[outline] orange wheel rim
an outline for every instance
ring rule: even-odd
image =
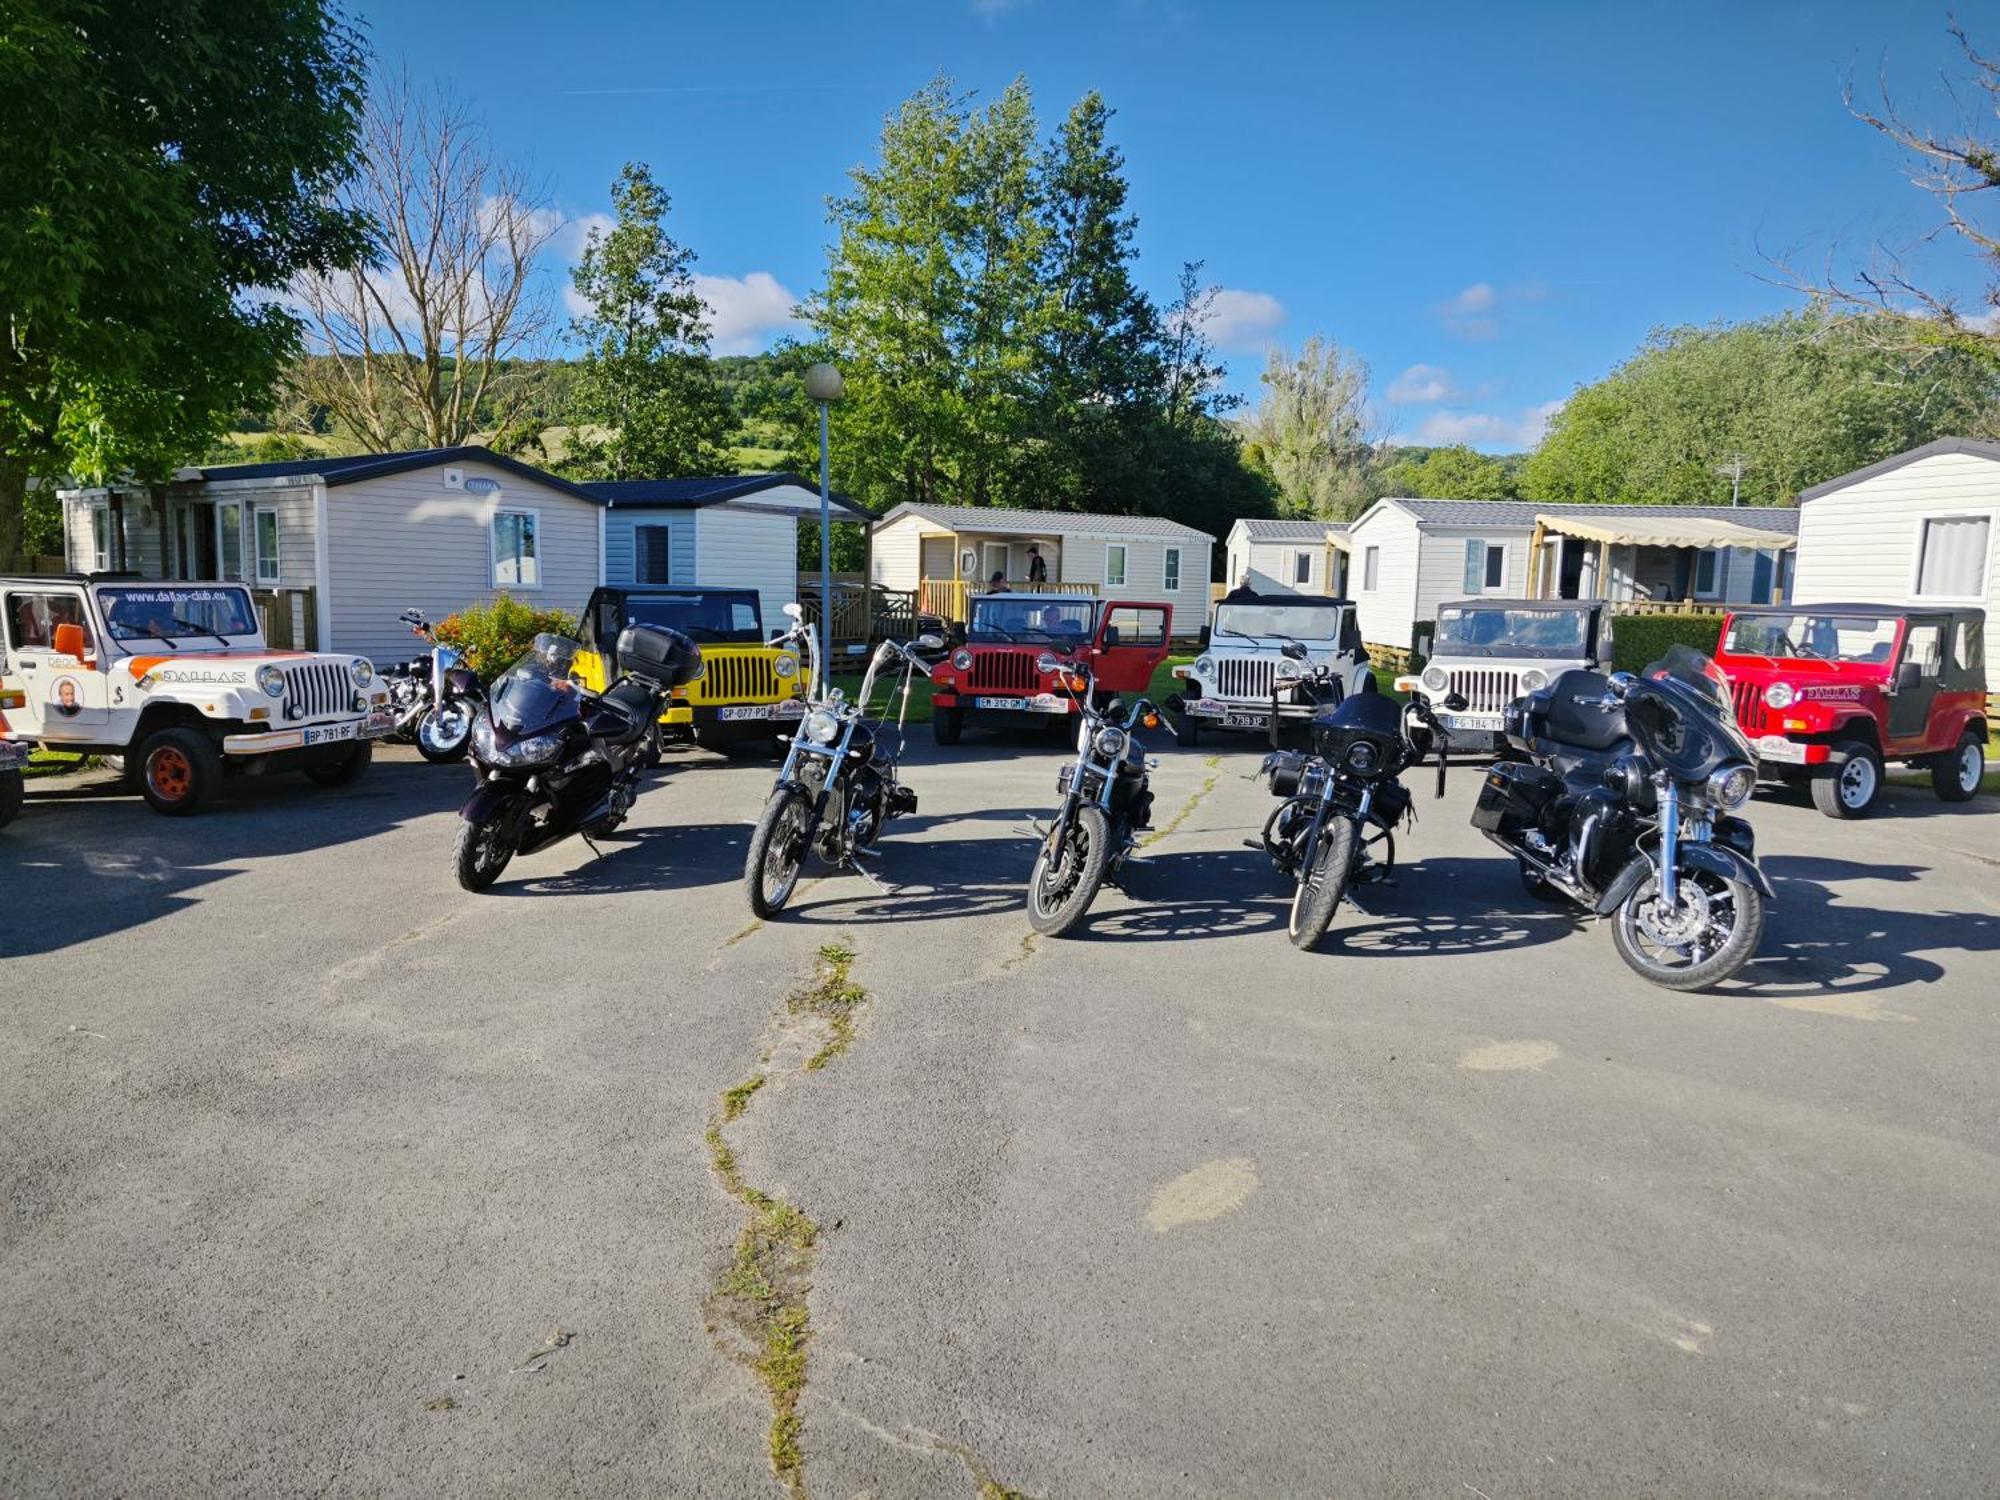
[[[179,800],[187,795],[193,780],[192,766],[184,753],[172,747],[164,747],[154,753],[149,763],[148,774],[154,790],[167,800]]]

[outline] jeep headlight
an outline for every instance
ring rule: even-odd
[[[1764,703],[1771,709],[1782,710],[1791,706],[1799,696],[1791,684],[1783,681],[1775,681],[1768,685],[1763,694]]]
[[[1442,692],[1449,686],[1449,675],[1441,666],[1429,665],[1423,671],[1420,680],[1423,687],[1431,692]]]
[[[256,681],[259,688],[268,696],[274,698],[282,698],[286,690],[285,678],[281,669],[273,664],[265,664],[257,670]]]
[[[1098,754],[1108,760],[1115,761],[1126,752],[1129,738],[1125,730],[1107,724],[1098,730],[1094,739],[1094,748]]]
[[[969,671],[973,662],[973,657],[969,650],[961,647],[953,653],[951,660],[952,666],[959,671]]]
[[[839,735],[840,725],[837,716],[828,710],[823,708],[813,710],[803,721],[803,731],[809,740],[822,745],[832,745]]]
[[[373,682],[375,674],[371,663],[367,659],[355,658],[349,666],[353,682],[357,688],[366,688]]]
[[[1732,810],[1746,804],[1754,791],[1756,780],[1756,771],[1750,765],[1738,764],[1718,770],[1707,779],[1706,788],[1708,798],[1712,805],[1723,810]]]
[[[1519,680],[1520,689],[1523,694],[1538,692],[1547,686],[1550,680],[1548,672],[1540,668],[1530,667],[1521,672]]]
[[[1193,668],[1197,678],[1205,682],[1210,680],[1214,677],[1215,662],[1211,656],[1205,654],[1197,658]]]
[[[776,675],[780,678],[789,678],[795,676],[799,669],[799,658],[793,653],[787,651],[777,654],[773,664]]]

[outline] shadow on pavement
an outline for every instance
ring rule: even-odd
[[[751,828],[740,823],[628,828],[595,841],[603,855],[597,856],[581,837],[573,837],[528,857],[532,862],[548,858],[568,862],[568,867],[545,875],[518,876],[516,863],[483,895],[490,897],[524,897],[627,893],[640,891],[667,892],[740,880]]]

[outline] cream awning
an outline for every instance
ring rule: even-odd
[[[1726,519],[1655,515],[1635,516],[1628,520],[1615,520],[1607,516],[1579,517],[1542,514],[1535,519],[1541,529],[1591,541],[1620,545],[1708,548],[1744,548],[1768,551],[1786,550],[1796,547],[1796,536],[1752,528]]]
[[[1350,541],[1347,536],[1341,533],[1329,531],[1325,537],[1326,545],[1336,550],[1351,553],[1353,549]]]

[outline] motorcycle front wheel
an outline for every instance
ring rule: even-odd
[[[476,893],[487,890],[499,877],[514,855],[513,820],[508,809],[499,807],[480,820],[461,819],[454,852],[454,871],[459,885],[466,891]]]
[[[1700,991],[1733,977],[1752,959],[1759,945],[1766,917],[1762,893],[1749,882],[1704,871],[1683,871],[1677,881],[1678,906],[1670,910],[1661,905],[1656,877],[1647,879],[1613,916],[1613,945],[1630,968],[1655,985],[1678,991]]]
[[[421,756],[429,763],[446,763],[462,758],[469,741],[475,712],[473,704],[461,699],[445,705],[435,705],[424,713],[416,727],[415,740]]]
[[[1080,807],[1066,830],[1055,829],[1042,841],[1029,881],[1027,906],[1030,926],[1047,937],[1064,935],[1087,913],[1102,883],[1110,855],[1109,823],[1100,807]]]
[[[1345,891],[1353,863],[1355,827],[1346,817],[1334,816],[1324,827],[1312,866],[1301,872],[1293,900],[1288,930],[1292,944],[1304,952],[1314,949],[1330,924]]]
[[[756,918],[767,919],[783,908],[795,890],[805,852],[805,829],[809,811],[806,799],[797,792],[782,789],[772,795],[752,835],[746,858],[744,881],[750,907]]]

